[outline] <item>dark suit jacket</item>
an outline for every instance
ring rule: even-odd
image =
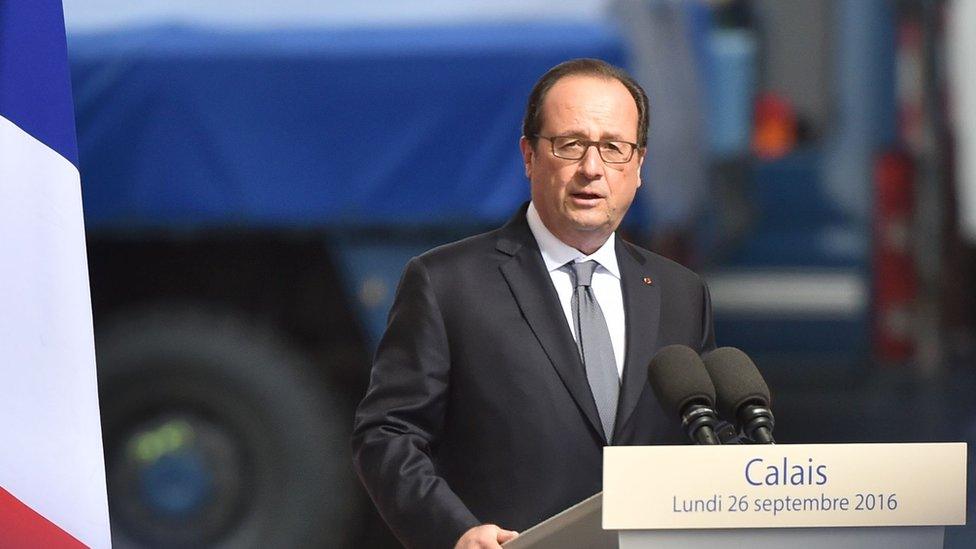
[[[370,387],[356,414],[353,441],[355,467],[381,514],[406,546],[428,548],[451,548],[464,531],[482,522],[521,531],[601,490],[604,435],[577,348],[535,240],[527,224],[524,207],[508,224],[497,230],[434,249],[408,262],[373,365]],[[681,266],[617,238],[616,244],[626,316],[626,357],[613,442],[622,445],[673,443],[682,441],[677,417],[665,417],[647,382],[647,364],[660,347],[679,343],[700,351],[714,349],[710,301],[706,287],[698,276]]]

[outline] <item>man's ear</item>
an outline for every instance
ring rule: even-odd
[[[528,179],[531,179],[532,168],[535,152],[532,144],[528,138],[522,135],[519,142],[520,149],[523,157],[525,174]]]
[[[644,162],[647,150],[645,146],[644,148],[639,148],[637,152],[638,156],[638,167],[637,172],[638,182],[637,187],[641,186],[643,182],[641,178],[642,167]]]

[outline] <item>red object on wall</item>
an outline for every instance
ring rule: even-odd
[[[884,362],[898,362],[911,358],[914,352],[914,344],[912,322],[918,285],[912,252],[911,226],[914,202],[913,195],[914,164],[906,152],[891,151],[882,154],[877,160],[875,172],[875,196],[873,272],[874,276],[874,345],[876,357]]]
[[[798,135],[798,125],[796,112],[789,100],[785,97],[770,92],[766,92],[759,95],[755,101],[754,120],[754,131],[752,143],[753,153],[759,158],[765,160],[773,160],[784,156],[793,150],[796,144]]]
[[[4,489],[0,487],[0,547],[7,549],[31,549],[35,548],[56,549],[87,549],[87,546],[29,507]]]

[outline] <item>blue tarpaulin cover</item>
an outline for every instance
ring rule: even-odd
[[[617,32],[605,23],[547,23],[437,27],[227,31],[190,27],[157,27],[70,36],[69,45],[77,118],[84,203],[88,228],[251,226],[389,226],[458,223],[496,224],[508,217],[529,194],[517,145],[526,98],[534,81],[549,67],[572,57],[599,57],[619,66],[624,63],[624,48]]]

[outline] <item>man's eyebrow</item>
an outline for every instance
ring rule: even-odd
[[[623,134],[618,132],[612,131],[608,131],[601,134],[601,140],[616,141],[629,141],[629,139],[625,138]]]

